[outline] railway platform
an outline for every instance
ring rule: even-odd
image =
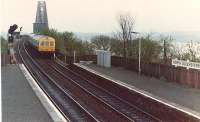
[[[99,75],[123,84],[128,87],[141,91],[161,100],[167,103],[183,110],[194,114],[200,117],[200,91],[199,89],[189,88],[189,87],[178,84],[157,79],[150,77],[142,76],[144,75],[139,76],[136,72],[130,71],[120,67],[103,68],[94,64],[75,64],[83,68],[93,72]]]
[[[20,65],[5,65],[7,66],[3,66],[1,70],[2,74],[1,73],[2,81],[2,121],[5,122],[51,122],[55,121],[49,113],[47,109],[45,109],[45,108],[36,94],[34,89],[37,89],[32,87],[21,69]]]

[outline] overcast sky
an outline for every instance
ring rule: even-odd
[[[121,13],[128,12],[135,17],[136,21],[135,28],[137,31],[154,32],[161,32],[184,31],[200,31],[200,0],[46,0],[48,18],[50,27],[58,29],[60,31],[66,30],[76,32],[112,32],[116,30],[118,26],[117,23],[117,16]],[[0,4],[3,21],[1,21],[1,29],[6,33],[10,25],[15,23],[23,27],[23,31],[28,32],[32,32],[32,24],[35,20],[37,4],[37,0],[0,0],[2,2]]]

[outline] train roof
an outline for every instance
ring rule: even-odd
[[[49,36],[43,35],[33,34],[29,34],[29,36],[35,39],[43,38],[47,37],[45,38],[53,38],[54,40],[54,38]]]

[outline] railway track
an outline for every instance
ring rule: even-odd
[[[117,96],[111,93],[95,84],[93,82],[86,79],[80,75],[75,72],[77,71],[73,71],[66,67],[64,67],[61,65],[57,63],[50,61],[47,63],[55,70],[59,72],[66,78],[75,82],[80,85],[84,88],[90,93],[94,94],[96,96],[102,101],[106,103],[112,108],[116,111],[120,113],[128,118],[132,121],[142,122],[149,121],[162,121],[157,118],[149,114],[135,106],[134,106],[123,100]]]
[[[57,83],[65,89],[65,91],[68,91],[75,96],[76,101],[78,102],[94,116],[99,120],[102,121],[111,121],[111,119],[116,122],[119,121],[119,122],[124,121],[131,121],[133,120],[129,118],[107,104],[107,103],[98,98],[98,96],[97,96],[86,89],[75,81],[71,79],[66,79],[66,77],[58,70],[51,67],[47,67],[43,65],[49,65],[49,66],[53,64],[50,64],[46,61],[42,63],[44,69],[47,70],[48,70],[48,74],[51,74],[52,78],[57,79]]]
[[[86,79],[93,81],[94,84],[98,85],[98,86],[106,89],[110,92],[114,94],[124,100],[131,104],[136,106],[146,112],[158,118],[162,121],[167,122],[200,122],[200,118],[199,116],[183,110],[174,106],[172,106],[157,99],[149,96],[137,91],[133,90],[129,90],[125,87],[107,79],[96,74],[90,72],[85,69],[79,67],[75,65],[69,65],[68,68],[74,71],[75,71],[80,75]]]
[[[101,77],[91,73],[74,65],[69,65],[67,66],[47,58],[41,58],[37,51],[36,51],[31,48],[26,48],[24,41],[22,46],[19,45],[19,54],[23,62],[37,81],[43,90],[68,121],[108,121],[123,122],[127,121],[144,122],[178,121],[182,122],[189,121],[193,122],[198,120],[181,112],[170,108],[160,103],[134,92],[127,89]]]
[[[46,59],[46,60],[37,59],[37,62],[48,75],[60,86],[61,86],[64,91],[67,92],[73,96],[75,96],[74,99],[89,112],[89,113],[100,121],[120,121],[118,122],[125,121],[136,121],[140,122],[149,121],[159,121],[159,120],[137,108],[130,105],[119,98],[111,94],[99,87],[86,80],[79,76],[74,72],[68,69],[66,70],[65,68],[51,60]]]
[[[49,98],[66,119],[68,121],[88,121],[90,122],[99,121],[94,117],[88,112],[79,104],[73,98],[70,94],[65,91],[43,70],[31,56],[27,50],[25,46],[25,42],[24,41],[18,46],[19,56],[20,56],[22,61],[28,69],[31,74]]]

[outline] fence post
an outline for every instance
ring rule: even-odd
[[[75,50],[73,54],[75,55],[73,55],[74,59],[74,63],[76,63],[76,53]]]
[[[161,76],[160,69],[160,63],[158,66],[158,78],[162,77]]]
[[[66,55],[64,55],[64,60],[66,64]]]

